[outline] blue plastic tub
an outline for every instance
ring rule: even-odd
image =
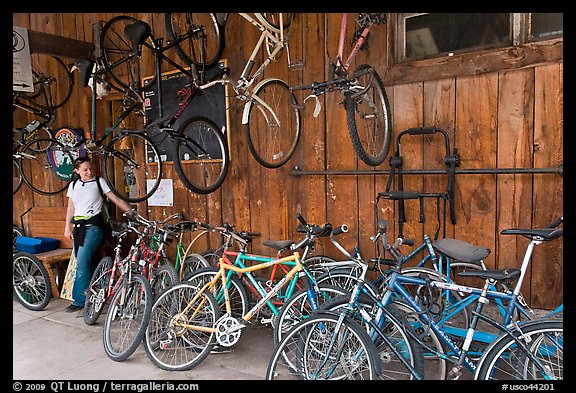
[[[59,240],[57,239],[42,237],[37,237],[33,238],[24,236],[18,236],[15,243],[16,245],[16,249],[21,252],[26,252],[34,254],[40,253],[56,249],[59,245]]]

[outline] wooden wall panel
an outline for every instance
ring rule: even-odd
[[[301,212],[309,222],[320,224],[328,221],[335,225],[348,224],[351,232],[339,238],[350,252],[358,244],[363,256],[370,257],[375,250],[369,236],[374,233],[376,219],[388,219],[390,238],[398,234],[397,211],[390,201],[381,201],[375,210],[374,202],[377,192],[386,189],[388,175],[316,175],[293,177],[287,173],[295,166],[308,170],[389,170],[389,157],[394,154],[396,135],[410,127],[436,126],[449,132],[451,149],[457,147],[462,160],[460,168],[549,167],[561,165],[563,161],[563,63],[552,56],[549,62],[529,64],[510,62],[509,69],[501,65],[490,71],[456,72],[432,78],[426,70],[416,66],[407,75],[408,65],[389,68],[393,28],[390,24],[373,28],[366,50],[359,53],[353,67],[365,63],[373,65],[387,84],[386,89],[391,106],[394,132],[390,152],[384,163],[375,169],[367,166],[355,156],[349,136],[340,92],[329,93],[320,97],[321,109],[318,117],[313,116],[314,104],[311,98],[301,112],[301,139],[294,156],[284,167],[272,170],[261,167],[251,156],[247,147],[241,119],[244,102],[235,99],[231,90],[229,99],[231,164],[225,182],[219,190],[209,196],[190,193],[181,183],[170,164],[165,165],[164,178],[173,178],[175,207],[149,207],[146,203],[138,204],[138,211],[158,220],[180,210],[189,219],[219,225],[226,221],[242,229],[262,232],[262,237],[254,241],[250,251],[271,254],[270,250],[262,245],[263,240],[298,239],[296,213]],[[563,212],[562,177],[555,174],[491,175],[456,174],[456,225],[447,224],[447,235],[491,248],[492,252],[486,262],[489,267],[516,266],[525,249],[526,239],[500,236],[501,229],[520,226],[544,226]],[[341,16],[337,13],[306,13],[297,15],[292,27],[290,42],[290,59],[304,61],[303,69],[287,70],[287,53],[283,53],[266,71],[265,76],[279,76],[292,85],[326,80],[328,59],[336,55]],[[530,281],[522,291],[534,307],[551,307],[562,301],[563,246],[561,241],[545,243],[536,248],[530,271]],[[118,13],[13,14],[13,24],[91,43],[93,24],[98,21],[106,22]],[[403,169],[446,169],[444,138],[438,134],[431,136],[406,136],[402,138]],[[259,35],[257,30],[237,14],[230,14],[225,32],[226,42],[223,58],[227,59],[233,78],[238,77]],[[69,106],[58,112],[55,128],[68,126],[90,131],[91,91],[76,84]],[[419,206],[417,201],[407,201],[404,235],[420,242],[424,233],[433,236],[436,229],[436,205],[428,199],[425,206],[425,224],[419,223]],[[65,195],[50,197],[34,194],[24,185],[13,199],[13,222],[20,225],[20,215],[33,206],[65,206]],[[404,189],[425,192],[440,192],[446,189],[447,175],[404,175]],[[163,13],[129,13],[150,23],[155,37],[165,37]],[[105,100],[97,104],[99,124],[111,121],[115,104]],[[215,234],[200,240],[193,249],[215,248],[221,239]],[[32,117],[17,110],[13,115],[14,126],[27,124]],[[349,50],[356,14],[350,13],[345,49]],[[337,258],[342,255],[324,238],[322,252]],[[309,92],[294,92],[300,103]],[[154,64],[148,59],[144,67],[151,72]],[[130,119],[131,125],[136,127],[141,119]],[[436,60],[433,67],[441,67],[441,60]]]
[[[460,153],[463,168],[496,168],[496,143],[498,74],[489,74],[472,77],[458,78],[456,92],[456,143]],[[496,223],[496,175],[481,175],[472,174],[457,177],[456,182],[456,223],[455,228],[456,238],[478,245],[491,248],[494,256],[495,229]],[[495,262],[492,255],[486,262],[487,266],[495,267]]]
[[[535,82],[534,163],[534,167],[556,167],[563,164],[563,64],[553,64],[535,68]],[[554,307],[563,302],[563,238],[553,241],[544,243],[536,248],[533,258],[531,269],[531,297],[528,303],[536,307]],[[563,178],[557,175],[534,175],[533,207],[532,218],[534,227],[541,227],[546,225],[563,214]]]

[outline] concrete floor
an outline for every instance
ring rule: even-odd
[[[104,351],[102,340],[104,316],[100,316],[96,324],[91,326],[85,324],[80,313],[64,313],[64,309],[71,301],[53,298],[43,311],[32,311],[25,308],[17,301],[13,300],[13,380],[131,380],[135,381],[206,380],[263,380],[273,348],[272,328],[262,325],[247,328],[231,352],[225,353],[211,354],[199,365],[191,370],[179,372],[161,370],[149,360],[142,346],[129,358],[123,362],[116,362],[108,358]]]

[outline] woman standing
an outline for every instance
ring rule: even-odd
[[[91,278],[91,267],[93,257],[103,239],[103,228],[105,224],[102,212],[104,201],[104,194],[116,205],[125,212],[131,211],[131,207],[124,201],[113,194],[103,178],[94,176],[92,169],[92,163],[89,156],[83,156],[75,159],[73,171],[78,175],[79,179],[70,183],[66,196],[68,197],[68,204],[64,234],[68,238],[73,240],[74,253],[76,260],[76,270],[72,294],[73,302],[64,311],[73,312],[83,309],[85,301],[85,292]]]

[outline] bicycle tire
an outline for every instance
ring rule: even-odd
[[[299,141],[301,128],[300,111],[296,105],[296,99],[286,83],[279,79],[271,78],[262,81],[255,87],[249,100],[246,104],[243,118],[247,117],[244,126],[247,144],[252,155],[257,162],[264,167],[273,169],[283,166],[293,156]],[[273,110],[271,112],[261,103],[265,103]]]
[[[372,300],[365,296],[361,296],[359,300],[359,306],[365,309],[378,324],[383,334],[390,338],[392,343],[396,344],[396,349],[409,362],[421,379],[425,378],[424,357],[422,347],[405,331],[412,328],[405,316],[396,306],[396,303],[386,306],[385,311],[378,313],[379,309]],[[387,343],[374,331],[372,327],[368,326],[363,316],[357,312],[350,317],[365,329],[374,342],[378,352],[378,357],[381,361],[381,379],[389,380],[406,379],[413,379],[413,375],[406,368],[391,349]],[[322,305],[321,309],[338,313],[349,303],[349,297],[337,297]],[[381,317],[385,315],[385,322]]]
[[[359,87],[367,86],[369,81],[364,82],[364,78],[373,77],[372,83],[366,92],[362,94],[356,94],[350,91],[346,92],[344,102],[347,115],[347,124],[352,144],[357,155],[366,165],[377,166],[384,162],[389,150],[392,132],[392,124],[390,107],[386,92],[377,71],[370,66],[365,64],[357,67],[354,73],[371,68],[371,72],[357,78]]]
[[[34,91],[30,93],[24,93],[20,95],[34,106],[39,109],[51,112],[64,106],[70,98],[74,82],[73,75],[69,69],[59,57],[41,53],[32,53],[31,57]]]
[[[484,353],[477,367],[475,379],[485,380],[492,379],[501,379],[532,380],[543,379],[539,369],[517,344],[515,340],[519,340],[527,345],[527,349],[542,363],[549,379],[563,379],[563,320],[550,319],[534,321],[521,325],[521,330],[514,331],[512,335],[502,334],[495,340],[490,345]],[[542,348],[541,344],[545,338],[546,346]]]
[[[124,32],[125,27],[139,21],[138,19],[124,15],[119,15],[110,19],[104,24],[100,33],[100,45],[102,53],[102,61],[106,72],[120,89],[126,92],[131,91],[138,93],[148,90],[154,86],[158,76],[154,70],[152,75],[142,75],[143,65],[153,61],[154,36],[151,33],[142,46],[139,54],[135,52],[130,41],[125,37]]]
[[[228,280],[230,285],[228,288],[228,293],[231,309],[231,316],[240,319],[247,313],[251,305],[248,295],[241,281],[236,275],[236,273],[232,273]],[[199,269],[189,274],[182,280],[193,285],[199,289],[206,283],[214,278],[218,274],[219,270],[218,268],[210,267]],[[215,284],[214,290],[211,293],[218,305],[222,314],[227,313],[225,303],[224,294],[222,290],[221,281],[220,281]]]
[[[342,375],[347,376],[351,379],[378,379],[380,373],[379,362],[375,356],[377,352],[375,345],[360,326],[347,318],[342,321],[339,331],[334,334],[335,328],[338,324],[338,315],[324,313],[318,313],[302,321],[286,334],[284,338],[274,351],[271,357],[266,373],[266,380],[285,380],[328,379],[326,374],[315,378],[310,378],[313,370],[316,366],[320,366],[322,360],[326,360],[327,365],[326,369],[334,369],[335,377],[329,379],[341,379]],[[341,355],[346,356],[359,354],[359,358],[348,364],[344,357],[337,358],[333,351],[329,352],[320,345],[324,342],[329,342],[333,339],[337,349],[344,348]],[[359,368],[365,364],[365,368]],[[297,368],[292,367],[293,363]]]
[[[150,283],[152,291],[153,297],[153,301],[155,301],[163,291],[180,281],[177,273],[173,267],[169,264],[162,264],[156,268],[150,279]]]
[[[222,256],[223,254],[223,250],[224,249],[221,248],[214,250],[213,249],[207,250],[201,253],[201,254],[208,262],[210,266],[217,267],[219,262],[219,260]]]
[[[220,60],[225,44],[224,33],[217,21],[216,15],[212,13],[165,13],[165,26],[167,37],[169,41],[167,45],[174,43],[174,49],[179,58],[187,65],[194,64],[198,66],[210,66],[216,63]],[[201,34],[193,33],[202,27],[206,38],[203,42]],[[204,59],[202,59],[202,47],[204,51]]]
[[[103,340],[105,352],[110,359],[118,362],[123,361],[130,357],[141,343],[150,318],[152,306],[152,290],[150,284],[146,278],[140,274],[133,274],[130,282],[123,283],[114,294],[111,299],[109,309],[105,321],[103,329]]]
[[[359,272],[354,268],[341,268],[337,269],[334,269],[319,276],[316,280],[318,284],[328,284],[340,287],[351,293],[358,280],[358,276]],[[380,292],[380,291],[371,281],[365,280],[364,285],[365,290],[371,293],[376,298]]]
[[[52,295],[52,287],[50,278],[48,273],[42,262],[32,254],[25,252],[18,252],[13,255],[13,292],[17,300],[26,308],[33,311],[42,311],[48,304]]]
[[[174,325],[177,317],[189,304],[197,292],[197,287],[186,282],[181,282],[162,293],[153,306],[149,323],[143,339],[145,350],[150,360],[158,367],[164,370],[175,371],[189,370],[199,364],[210,354],[216,343],[215,333],[206,332],[179,327]],[[216,322],[220,317],[220,312],[215,300],[209,291],[204,291],[199,297],[196,304],[202,304],[202,308],[191,305],[187,314],[182,316],[188,324],[200,325],[209,328],[213,328]]]
[[[428,310],[432,318],[438,323],[442,325],[448,322],[452,327],[467,328],[471,322],[470,312],[467,307],[464,307],[453,316],[448,319],[441,321],[444,317],[444,313],[452,311],[453,304],[458,304],[462,301],[462,297],[457,291],[445,290],[434,288],[430,288],[430,292],[427,293],[423,292],[423,286],[419,286],[403,283],[403,287],[409,292],[415,301],[421,305],[424,310]],[[401,274],[406,276],[418,278],[425,276],[430,280],[437,281],[448,282],[446,276],[431,268],[419,267],[410,267],[402,269]],[[380,286],[382,298],[387,290],[388,277],[382,281]],[[449,294],[448,298],[442,294]]]
[[[225,180],[228,170],[230,158],[227,143],[222,133],[212,121],[205,118],[191,118],[184,122],[179,130],[177,153],[174,163],[174,167],[179,178],[188,189],[199,194],[208,194],[217,190]]]
[[[20,167],[24,182],[34,191],[43,195],[55,195],[64,191],[68,186],[72,179],[73,171],[73,156],[65,145],[54,139],[41,138],[32,140],[22,148],[22,158],[20,161]],[[43,152],[39,152],[32,146],[36,145],[41,145],[45,144],[49,146],[47,150]],[[28,164],[23,166],[24,161]]]
[[[273,334],[275,346],[279,345],[284,334],[300,321],[305,318],[313,314],[314,310],[312,309],[308,295],[308,289],[303,289],[296,292],[290,297],[284,303],[273,323]],[[323,284],[318,284],[318,291],[316,301],[318,307],[334,298],[338,296],[349,295],[347,291],[340,287]]]
[[[90,283],[86,291],[85,302],[83,314],[84,321],[87,325],[91,325],[95,324],[101,314],[108,299],[107,296],[108,287],[112,276],[113,259],[108,256],[104,256],[99,262],[91,277]],[[119,277],[117,273],[115,279]]]
[[[55,139],[51,130],[52,129],[47,128],[44,126],[38,126],[35,130],[29,131],[24,128],[21,133],[20,140],[16,141],[12,140],[17,145],[23,146],[32,141],[41,139],[45,140],[44,144],[30,144],[31,148],[36,152],[45,152],[51,145],[47,142],[52,139]]]
[[[13,195],[17,193],[21,187],[23,182],[23,179],[20,167],[19,161],[15,158],[13,158]]]
[[[280,13],[255,13],[257,19],[269,29],[277,33],[280,33]],[[283,29],[286,30],[289,28],[295,16],[295,13],[282,13],[282,19]]]
[[[178,273],[181,279],[185,277],[195,271],[202,268],[210,267],[210,265],[206,258],[200,254],[195,253],[191,253],[186,256],[186,260],[182,261],[182,265]]]
[[[161,181],[163,167],[158,148],[147,135],[139,132],[122,131],[111,139],[104,152],[104,177],[112,192],[117,196],[127,202],[134,203],[145,201],[155,193]],[[124,174],[120,180],[116,175],[118,171]],[[150,187],[146,182],[151,182]]]
[[[406,319],[413,327],[415,333],[430,349],[426,347],[422,348],[424,358],[425,370],[425,375],[427,380],[446,380],[448,368],[447,364],[445,347],[442,341],[435,332],[426,325],[424,325],[419,321],[415,310],[407,303],[401,299],[394,299],[391,304],[400,312],[402,312]]]

